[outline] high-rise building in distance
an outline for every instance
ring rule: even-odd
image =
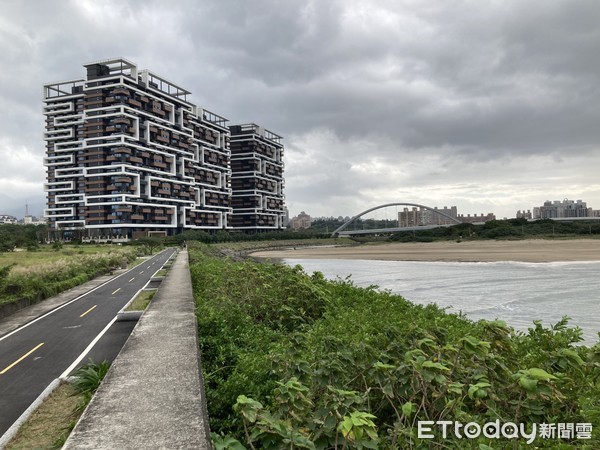
[[[47,180],[45,187],[47,194],[47,208],[45,212],[53,238],[86,237],[113,237],[130,238],[154,233],[168,235],[187,229],[217,230],[233,228],[232,218],[235,211],[232,201],[231,135],[227,119],[188,101],[189,91],[147,70],[139,70],[135,64],[122,57],[85,64],[86,78],[47,84],[44,88],[44,101]],[[284,213],[281,181],[280,202],[263,202],[259,207],[279,208],[279,213]],[[277,144],[281,156],[283,147],[278,140]]]
[[[588,217],[589,214],[587,204],[581,200],[574,201],[565,198],[563,201],[545,201],[542,206],[534,208],[533,218],[538,219],[574,218]]]
[[[285,223],[283,166],[283,147],[280,136],[255,124],[229,126],[231,134],[232,203],[233,211],[231,224],[234,228],[255,230],[262,229],[285,229]]]

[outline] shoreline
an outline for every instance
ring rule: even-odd
[[[490,240],[468,241],[445,241],[425,243],[398,243],[370,244],[357,246],[310,248],[301,248],[285,250],[269,250],[254,252],[248,256],[259,258],[278,259],[350,259],[396,261],[464,262],[494,262],[507,261],[540,263],[557,262],[600,261],[600,239],[581,239],[559,240],[529,239],[516,241],[498,241]]]

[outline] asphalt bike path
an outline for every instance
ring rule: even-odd
[[[54,379],[66,376],[73,371],[81,360],[82,354],[103,333],[113,324],[119,311],[129,302],[138,291],[144,287],[176,250],[168,249],[74,300],[49,312],[43,316],[0,338],[0,436],[7,430]]]

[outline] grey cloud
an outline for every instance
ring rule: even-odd
[[[579,178],[592,181],[594,164],[599,163],[600,121],[600,62],[596,54],[600,44],[600,4],[593,0],[542,2],[441,2],[388,0],[375,2],[352,0],[320,1],[227,0],[181,1],[24,1],[5,2],[0,20],[0,65],[0,134],[11,147],[0,151],[26,150],[43,158],[41,87],[46,82],[83,77],[82,63],[121,55],[193,91],[192,100],[235,122],[254,121],[286,137],[288,157],[288,201],[300,203],[313,198],[330,202],[330,208],[368,201],[368,195],[384,196],[399,185],[425,187],[451,183],[453,177],[474,177],[475,170],[499,181],[507,164],[536,156],[586,155],[590,160],[580,171]],[[352,170],[350,162],[384,168],[378,178]],[[324,162],[320,167],[296,156],[319,149]],[[315,130],[327,130],[331,135],[313,138],[310,151],[302,147]],[[569,163],[555,159],[543,166],[555,172]],[[35,174],[23,169],[24,177],[34,180]],[[311,185],[302,185],[304,178],[317,180]],[[423,168],[423,161],[434,161],[433,167]],[[524,168],[514,176],[528,176]],[[8,176],[1,170],[0,180]]]

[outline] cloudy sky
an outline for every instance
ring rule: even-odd
[[[544,200],[581,199],[600,210],[600,3],[596,0],[497,1],[411,0],[264,0],[78,1],[0,0],[0,212],[23,216],[26,200],[35,215],[44,209],[42,84],[84,77],[83,63],[122,56],[192,91],[192,101],[237,123],[256,122],[286,138],[286,198],[292,216],[304,210],[313,216],[351,215],[375,205],[391,202],[423,203],[429,206],[457,206],[460,214],[494,213],[499,217],[514,217],[516,211],[540,205]]]

